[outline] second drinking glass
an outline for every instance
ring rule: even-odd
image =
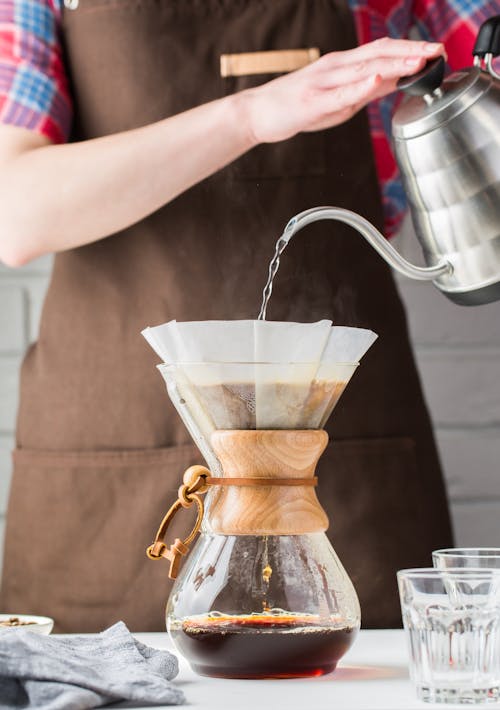
[[[500,548],[450,548],[436,550],[432,552],[433,566],[438,569],[459,568],[467,568],[500,569]]]
[[[440,569],[427,568],[402,570],[398,574],[398,579],[403,619],[410,653],[410,673],[420,699],[430,702],[474,704],[499,700],[500,693],[500,571],[488,569]]]

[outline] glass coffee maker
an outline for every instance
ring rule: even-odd
[[[360,625],[360,605],[353,586],[325,533],[329,521],[317,498],[315,467],[329,440],[323,427],[359,363],[345,361],[347,353],[361,357],[376,337],[371,331],[351,328],[334,328],[326,321],[324,346],[316,361],[304,361],[311,353],[293,351],[297,361],[193,361],[200,356],[198,348],[191,360],[159,365],[172,401],[209,466],[193,466],[185,472],[179,496],[163,520],[148,554],[153,560],[164,557],[170,561],[170,576],[176,579],[166,609],[167,628],[176,647],[198,674],[226,678],[284,678],[318,676],[332,671],[354,641]],[[164,540],[170,520],[180,509],[196,505],[197,519],[190,536],[167,547]],[[161,331],[143,333],[159,354],[181,355],[157,346]],[[277,354],[272,329],[279,333],[280,327],[299,325],[265,323],[273,356]],[[189,545],[201,528],[200,536],[187,558]],[[174,324],[174,331],[187,324]]]

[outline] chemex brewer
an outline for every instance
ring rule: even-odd
[[[328,320],[310,324],[250,321],[171,322],[142,332],[164,363],[158,367],[166,382],[169,396],[210,468],[195,465],[186,471],[178,498],[163,519],[148,554],[152,559],[170,560],[170,576],[176,580],[167,604],[167,628],[175,645],[197,673],[216,677],[237,678],[308,677],[331,672],[351,645],[360,626],[360,607],[353,585],[325,534],[329,521],[315,494],[315,467],[329,440],[323,427],[362,357],[377,337],[369,330],[333,326]],[[169,522],[179,510],[195,505],[198,519],[187,539],[164,543]],[[188,557],[189,546],[200,530],[199,538]]]

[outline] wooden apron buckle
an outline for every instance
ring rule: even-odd
[[[320,51],[318,47],[302,49],[277,50],[227,54],[222,54],[220,58],[220,73],[222,77],[231,77],[262,74],[278,74],[291,72],[302,68],[320,57]]]

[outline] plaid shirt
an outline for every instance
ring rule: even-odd
[[[62,55],[61,38],[61,0],[0,0],[0,122],[29,129],[46,136],[55,143],[67,141],[71,120],[71,103]],[[471,52],[477,30],[484,20],[500,13],[500,1],[458,0],[364,0],[348,0],[354,16],[360,44],[388,35],[394,38],[407,37],[411,27],[415,27],[423,38],[443,41],[446,45],[451,69],[471,65]],[[390,144],[390,122],[398,97],[394,94],[370,105],[369,116],[376,161],[386,216],[386,233],[391,236],[397,229],[406,210],[406,200]]]
[[[69,134],[71,118],[71,105],[63,61],[60,33],[60,0],[0,0],[0,122],[25,128],[44,135],[56,143],[64,142]]]

